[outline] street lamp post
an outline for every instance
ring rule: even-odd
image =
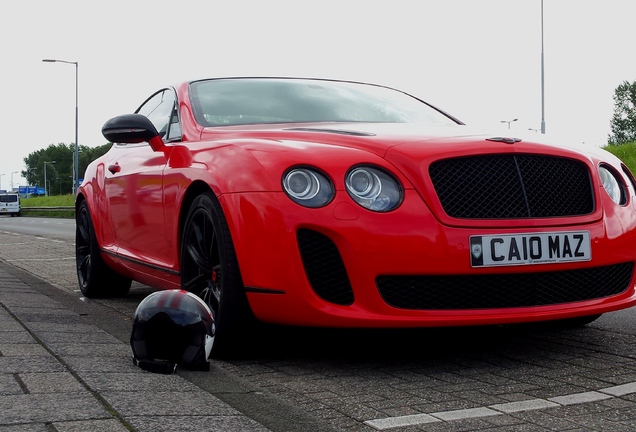
[[[46,166],[47,162],[49,164],[54,164],[57,162],[55,161],[45,161],[44,164],[44,180],[45,196],[48,196],[47,179]]]
[[[14,188],[13,178],[13,174],[19,173],[17,172],[11,172],[11,192],[13,192]]]
[[[543,0],[541,0],[541,107],[542,111],[541,128],[541,133],[545,135],[545,108],[544,85],[544,50],[543,27]]]
[[[52,63],[57,62],[62,63],[71,64],[75,65],[75,140],[73,160],[73,195],[75,195],[77,190],[79,177],[78,150],[78,62],[67,61],[63,60],[55,59],[43,59],[42,62],[50,62]]]
[[[506,123],[508,124],[508,128],[510,131],[510,125],[512,122],[516,122],[518,120],[516,117],[515,119],[509,120],[502,120],[501,123]]]

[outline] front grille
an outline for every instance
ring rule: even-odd
[[[315,293],[324,300],[339,305],[352,305],[354,300],[353,291],[343,262],[337,247],[330,238],[323,234],[309,229],[299,229],[297,233],[298,244],[304,268],[311,286]]]
[[[430,165],[429,173],[444,211],[451,217],[471,219],[506,219],[560,217],[590,214],[594,211],[594,195],[589,171],[584,163],[576,160],[551,156],[524,154],[502,154],[498,155],[473,156],[440,160]]]
[[[391,306],[403,309],[426,310],[462,310],[542,306],[603,298],[621,293],[628,289],[633,274],[633,262],[614,265],[574,270],[530,273],[480,275],[418,276],[380,276],[376,278],[376,285],[384,301]]]

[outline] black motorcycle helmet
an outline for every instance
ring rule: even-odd
[[[153,293],[146,297],[138,306],[134,316],[132,333],[130,341],[133,353],[133,363],[147,371],[169,374],[176,372],[177,365],[192,370],[209,370],[208,358],[213,345],[215,329],[212,313],[204,301],[192,293],[182,290],[168,290]]]

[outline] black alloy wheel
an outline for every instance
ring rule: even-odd
[[[76,266],[79,285],[83,295],[89,298],[124,296],[130,289],[132,280],[116,273],[105,263],[101,255],[90,212],[87,204],[85,200],[79,206],[76,217]]]
[[[214,318],[215,326],[214,342],[211,357],[221,358],[235,355],[242,348],[243,335],[253,320],[247,301],[233,244],[227,223],[220,205],[213,193],[207,192],[198,196],[191,205],[184,225],[181,248],[181,285],[184,290],[192,292],[202,298],[210,308]]]

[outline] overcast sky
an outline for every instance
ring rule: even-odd
[[[30,153],[56,143],[72,143],[75,139],[75,70],[73,65],[40,61],[47,58],[79,62],[79,144],[92,147],[104,144],[100,126],[112,116],[132,112],[156,89],[188,79],[225,76],[299,76],[357,80],[392,86],[413,94],[449,112],[466,123],[500,132],[508,129],[507,120],[519,119],[510,125],[512,134],[530,139],[541,124],[541,0],[367,0],[285,1],[281,0],[205,1],[122,0],[92,1],[35,0],[3,2],[0,8],[0,51],[3,94],[1,109],[3,129],[0,159],[0,188],[8,189],[13,171],[14,186],[26,184],[19,172],[25,169],[23,159]],[[636,0],[544,0],[545,104],[546,134],[551,138],[604,146],[610,133],[614,89],[624,81],[636,82]]]

